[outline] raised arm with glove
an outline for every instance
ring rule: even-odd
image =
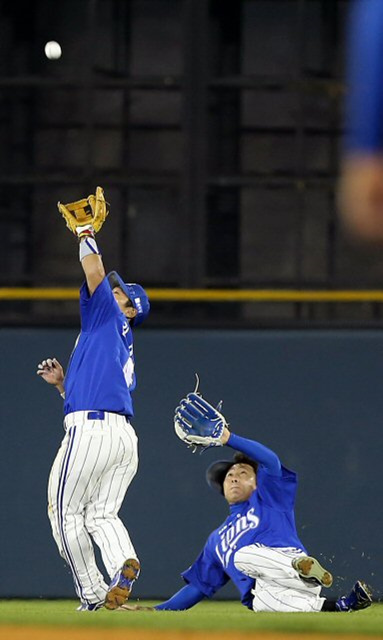
[[[207,448],[227,445],[261,464],[270,474],[280,475],[281,464],[277,455],[259,442],[247,439],[230,432],[226,419],[221,412],[222,402],[215,407],[202,397],[198,389],[198,380],[196,389],[181,400],[175,411],[174,424],[176,435],[184,442],[195,451],[199,448],[203,450]]]
[[[109,204],[105,201],[103,187],[97,186],[95,194],[71,203],[63,204],[58,202],[58,208],[65,221],[68,228],[78,239],[79,243],[79,259],[82,265],[86,278],[89,291],[92,294],[105,277],[105,270],[103,265],[99,248],[95,239],[95,234],[99,232],[102,227],[109,212]]]

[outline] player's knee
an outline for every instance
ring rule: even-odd
[[[241,553],[239,550],[238,552],[236,552],[233,559],[233,563],[236,569],[240,571],[244,570],[242,569],[243,565]]]

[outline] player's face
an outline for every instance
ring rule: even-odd
[[[129,319],[134,318],[137,314],[137,310],[133,306],[128,296],[124,293],[120,287],[113,287],[113,293],[118,305],[122,313]]]
[[[243,463],[239,463],[232,466],[227,473],[224,480],[223,485],[224,496],[229,504],[234,504],[248,500],[251,494],[256,489],[256,477],[254,469],[250,465]]]

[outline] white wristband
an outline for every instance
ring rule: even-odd
[[[91,237],[85,237],[81,239],[79,247],[79,257],[80,263],[83,259],[83,258],[89,255],[101,255],[99,250],[95,239]]]

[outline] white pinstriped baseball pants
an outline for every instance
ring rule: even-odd
[[[133,428],[122,415],[105,412],[104,419],[88,419],[88,411],[79,411],[67,415],[64,421],[66,434],[52,466],[48,486],[48,512],[54,538],[60,553],[71,569],[77,595],[84,604],[103,602],[108,586],[96,564],[92,540],[98,545],[107,572],[111,579],[127,558],[137,558],[136,554],[128,533],[118,515],[125,494],[137,470],[138,462],[137,437]]]
[[[320,597],[321,587],[304,581],[299,577],[297,572],[292,566],[292,560],[297,557],[305,555],[302,551],[290,548],[271,548],[256,543],[242,548],[235,553],[234,560],[235,567],[240,571],[249,576],[256,579],[255,587],[253,591],[253,611],[282,612],[315,612],[321,610],[325,598]]]

